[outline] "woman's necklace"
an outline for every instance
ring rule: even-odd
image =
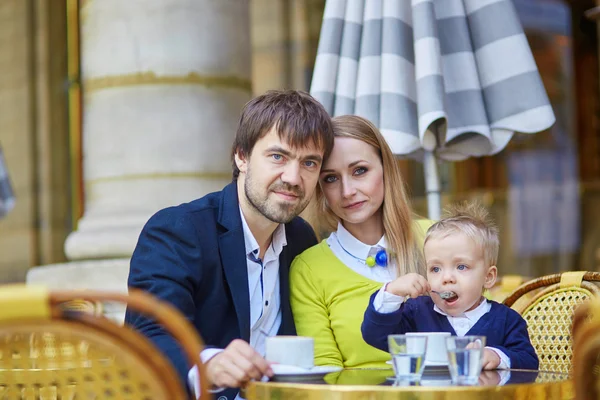
[[[358,257],[351,253],[346,249],[344,247],[339,239],[336,234],[335,236],[338,243],[344,252],[355,259],[365,264],[370,267],[377,265],[382,267],[386,267],[388,263],[388,256],[386,250],[382,248],[376,252],[374,256],[370,255],[365,259]]]

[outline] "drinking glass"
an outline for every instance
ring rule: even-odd
[[[478,384],[478,380],[482,369],[483,353],[486,341],[486,336],[464,336],[462,337],[453,336],[446,338],[449,366],[449,370],[453,383],[457,385],[474,385]]]
[[[388,335],[388,341],[389,351],[392,357],[392,362],[397,380],[410,381],[417,381],[421,379],[425,365],[425,356],[427,344],[427,336]]]

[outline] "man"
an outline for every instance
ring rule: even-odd
[[[219,393],[219,399],[237,397],[239,387],[249,380],[272,375],[272,370],[264,358],[266,336],[296,333],[289,303],[288,269],[295,256],[316,243],[314,232],[307,223],[297,216],[308,204],[316,187],[321,166],[333,147],[333,133],[330,118],[322,106],[308,94],[296,91],[271,91],[250,101],[243,109],[232,150],[234,180],[220,192],[213,193],[192,202],[161,210],[148,221],[141,234],[132,258],[128,285],[139,288],[173,304],[194,324],[207,346],[200,356],[206,365],[208,378],[215,388],[230,388]],[[154,342],[170,359],[184,382],[189,366],[177,343],[155,323],[128,311],[125,319]]]

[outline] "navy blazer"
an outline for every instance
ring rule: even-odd
[[[143,228],[131,260],[128,285],[148,292],[161,299],[172,303],[196,328],[208,347],[224,348],[233,340],[239,338],[250,341],[250,303],[246,252],[236,184],[235,180],[219,192],[212,193],[189,203],[161,210],[152,217]],[[280,288],[282,319],[279,334],[292,335],[296,333],[289,300],[289,285],[288,270],[293,259],[306,249],[317,243],[314,231],[303,219],[297,217],[285,226],[287,243],[279,257]],[[190,366],[176,341],[157,324],[127,309],[125,321],[150,339],[171,361],[185,385]],[[229,389],[218,394],[219,398],[233,399],[237,395],[238,389]]]

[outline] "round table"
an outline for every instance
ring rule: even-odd
[[[247,400],[266,400],[275,399],[298,400],[342,399],[357,400],[374,399],[378,400],[397,399],[418,399],[443,400],[448,399],[471,400],[481,400],[508,399],[514,400],[555,399],[574,399],[572,385],[567,374],[530,370],[482,371],[478,386],[453,386],[447,370],[426,371],[420,383],[407,383],[394,381],[393,371],[388,369],[345,369],[339,372],[328,374],[322,379],[290,382],[286,381],[252,382],[245,388],[244,395]]]

